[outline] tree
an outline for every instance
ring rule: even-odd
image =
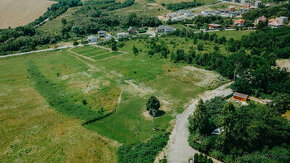
[[[208,114],[205,106],[203,101],[201,99],[198,103],[197,108],[194,113],[192,123],[190,127],[191,132],[192,131],[196,130],[197,131],[202,135],[206,135],[210,133],[211,132],[209,120],[210,115]]]
[[[197,50],[200,51],[204,50],[204,47],[202,43],[199,43],[197,46]]]
[[[111,47],[112,51],[118,51],[117,45],[116,41],[114,41],[111,43]]]
[[[270,106],[271,107],[280,114],[284,114],[286,111],[290,109],[289,107],[290,105],[290,95],[288,94],[280,94],[276,95],[271,103],[269,104]]]
[[[66,25],[67,24],[67,20],[63,18],[61,21],[63,25]]]
[[[78,41],[74,41],[73,44],[75,46],[77,46],[79,44]]]
[[[136,45],[133,45],[133,49],[132,49],[135,56],[137,56],[139,52],[139,50],[134,46]]]
[[[152,114],[153,118],[153,129],[155,129],[155,127],[154,118],[159,109],[161,105],[159,101],[155,96],[151,96],[148,100],[146,104],[146,109]]]

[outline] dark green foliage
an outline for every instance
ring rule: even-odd
[[[44,14],[37,19],[33,21],[30,25],[34,26],[38,25],[44,21],[49,18],[54,18],[60,15],[65,12],[68,8],[77,6],[81,6],[82,4],[81,0],[59,0],[58,3],[54,4],[49,8],[47,10]]]
[[[280,114],[284,114],[287,110],[290,110],[290,94],[282,94],[280,93],[278,94],[274,97],[272,102],[268,105]]]
[[[102,116],[102,115],[90,109],[89,107],[75,103],[71,96],[72,95],[67,94],[64,89],[60,86],[52,82],[48,79],[42,74],[39,71],[37,67],[34,62],[31,61],[27,63],[27,68],[28,76],[33,83],[35,88],[46,100],[50,106],[60,112],[69,116],[83,120],[89,121],[92,120],[103,117]],[[83,99],[83,103],[85,102]]]
[[[204,48],[203,44],[199,43],[197,46],[197,50],[202,51],[204,50]]]
[[[139,52],[140,51],[136,48],[135,44],[132,49],[134,55],[137,56]]]
[[[212,163],[213,162],[211,158],[208,158],[206,155],[202,154],[195,153],[194,156],[194,163]]]
[[[181,2],[179,3],[171,3],[166,5],[167,9],[175,11],[182,9],[192,8],[195,7],[203,5],[203,3],[191,2]]]
[[[160,151],[165,147],[169,139],[169,133],[164,133],[166,134],[162,134],[154,136],[149,140],[145,142],[138,142],[134,144],[124,145],[120,147],[119,148],[117,152],[118,158],[118,162],[123,163],[132,163],[143,162],[145,163],[154,162],[155,158]]]
[[[282,4],[284,5],[280,5],[267,8],[261,8],[253,10],[248,11],[250,12],[243,13],[243,18],[247,20],[252,20],[252,21],[259,17],[264,16],[268,18],[270,17],[279,16],[285,16],[290,17],[290,4]]]
[[[79,44],[78,41],[74,41],[73,44],[75,46],[77,46]]]
[[[148,100],[146,104],[146,109],[149,111],[153,110],[158,111],[160,107],[161,106],[159,101],[155,96],[151,96]]]
[[[257,105],[252,103],[248,106],[236,107],[230,103],[226,103],[220,98],[216,98],[199,104],[197,109],[198,113],[194,113],[193,117],[190,118],[190,123],[189,130],[191,134],[189,141],[190,145],[202,152],[204,152],[224,161],[231,162],[235,160],[248,160],[250,162],[261,162],[259,161],[251,161],[254,160],[274,160],[277,162],[289,162],[289,153],[286,149],[289,147],[290,143],[288,140],[290,135],[290,126],[289,122],[274,110],[266,106]],[[205,130],[200,130],[204,126],[213,126],[213,128],[221,128],[222,130],[221,134],[217,135],[206,134],[202,133]],[[265,153],[268,156],[273,153],[273,158],[265,157],[260,156]],[[278,155],[277,151],[281,151],[281,155]],[[198,123],[195,122],[198,118]]]

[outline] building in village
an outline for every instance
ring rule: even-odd
[[[106,36],[106,31],[100,30],[102,31],[98,31],[98,37],[101,38],[105,38]]]
[[[157,33],[166,34],[171,33],[169,32],[174,32],[175,29],[173,27],[161,25],[162,26],[160,26],[156,28],[157,32]]]
[[[96,43],[98,41],[97,36],[93,35],[89,35],[91,36],[88,36],[87,41],[90,43]]]
[[[125,38],[129,38],[130,34],[129,36],[129,33],[123,32],[119,33],[117,33],[117,37],[118,39]]]
[[[234,25],[238,26],[239,27],[244,27],[245,25],[245,20],[243,19],[238,19],[234,21]]]
[[[129,27],[128,29],[128,33],[131,34],[136,34],[137,32],[137,30],[133,27]]]
[[[238,100],[241,101],[247,102],[247,101],[249,97],[248,95],[242,93],[236,92],[233,94],[233,98]]]
[[[208,28],[211,29],[220,29],[222,26],[219,24],[208,24]]]
[[[283,27],[284,23],[286,23],[288,21],[288,17],[284,17],[283,16],[279,17],[276,17],[276,19],[270,19],[268,22],[268,26],[271,28],[279,28]]]
[[[264,16],[262,16],[258,18],[254,21],[254,26],[257,26],[259,22],[266,22],[267,20],[268,19]]]

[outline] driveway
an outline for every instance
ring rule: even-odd
[[[187,141],[190,134],[188,130],[189,123],[188,119],[190,115],[192,115],[194,111],[199,100],[199,99],[203,99],[205,101],[213,98],[219,96],[227,96],[233,93],[231,89],[227,87],[233,83],[231,82],[230,82],[214,90],[208,91],[198,96],[197,98],[193,99],[191,103],[185,111],[181,114],[177,115],[176,119],[176,123],[170,137],[169,141],[166,147],[166,153],[167,159],[169,163],[187,163],[189,158],[194,156],[195,153],[199,153],[199,152],[191,147]],[[220,162],[220,161],[213,159],[214,162]]]

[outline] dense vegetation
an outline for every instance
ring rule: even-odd
[[[204,103],[200,101],[194,114],[190,119],[190,125],[189,130],[191,134],[189,140],[191,146],[216,158],[228,162],[246,161],[249,162],[289,162],[290,159],[288,150],[289,148],[290,125],[286,118],[282,118],[274,109],[268,107],[250,103],[250,105],[238,107],[230,103],[226,103],[222,98],[218,97]],[[215,128],[220,128],[221,132],[219,135],[212,135],[211,133]]]
[[[175,11],[183,9],[191,8],[203,5],[203,3],[191,2],[182,2],[178,3],[171,3],[166,5],[167,9]]]
[[[38,68],[33,61],[31,61],[27,63],[27,68],[28,76],[33,83],[36,89],[46,100],[49,104],[51,106],[57,110],[58,111],[69,116],[80,119],[88,121],[98,119],[104,116],[103,112],[101,108],[98,112],[93,110],[90,108],[83,102],[83,106],[82,104],[77,104],[74,99],[72,95],[66,93],[64,89],[59,85],[54,83],[45,77],[38,69]]]
[[[155,158],[160,151],[165,147],[169,139],[169,132],[164,134],[155,135],[155,136],[149,140],[145,142],[138,142],[134,144],[130,144],[128,145],[126,144],[120,147],[119,148],[117,153],[118,155],[118,161],[121,163],[127,163],[146,162],[154,162]]]
[[[270,19],[271,18],[275,18],[277,16],[283,16],[290,17],[290,4],[287,3],[287,4],[280,5],[267,8],[261,8],[253,10],[248,11],[250,12],[243,13],[243,15],[242,15],[244,19],[253,21],[254,20],[259,17],[264,16]]]
[[[289,74],[286,70],[273,67],[277,58],[289,58],[289,36],[289,28],[272,30],[267,28],[260,31],[255,32],[243,37],[242,40],[235,40],[231,39],[227,40],[223,37],[219,37],[215,34],[210,35],[209,33],[194,33],[194,31],[185,29],[179,30],[178,29],[171,35],[174,35],[193,39],[193,44],[197,44],[197,49],[190,48],[187,53],[182,49],[177,49],[176,51],[172,51],[170,58],[172,62],[183,62],[196,65],[201,66],[209,70],[216,70],[224,76],[237,81],[233,85],[233,90],[257,96],[267,96],[272,98],[279,93],[288,94],[290,89],[289,87],[290,83]],[[169,51],[165,44],[157,44],[158,40],[156,38],[148,41],[148,46],[151,50],[147,51],[149,55],[153,55],[158,52],[162,58],[168,58]],[[224,55],[220,52],[218,47],[215,47],[213,52],[203,54],[199,54],[199,51],[203,51],[203,43],[199,43],[199,40],[209,41],[225,45],[230,53],[230,55]],[[266,41],[261,41],[266,39]]]
[[[50,7],[47,10],[44,14],[37,19],[31,23],[29,24],[32,26],[36,26],[40,24],[47,19],[52,18],[54,18],[64,13],[68,8],[78,6],[80,6],[84,4],[80,1],[82,0],[59,0],[58,3],[54,4]]]

